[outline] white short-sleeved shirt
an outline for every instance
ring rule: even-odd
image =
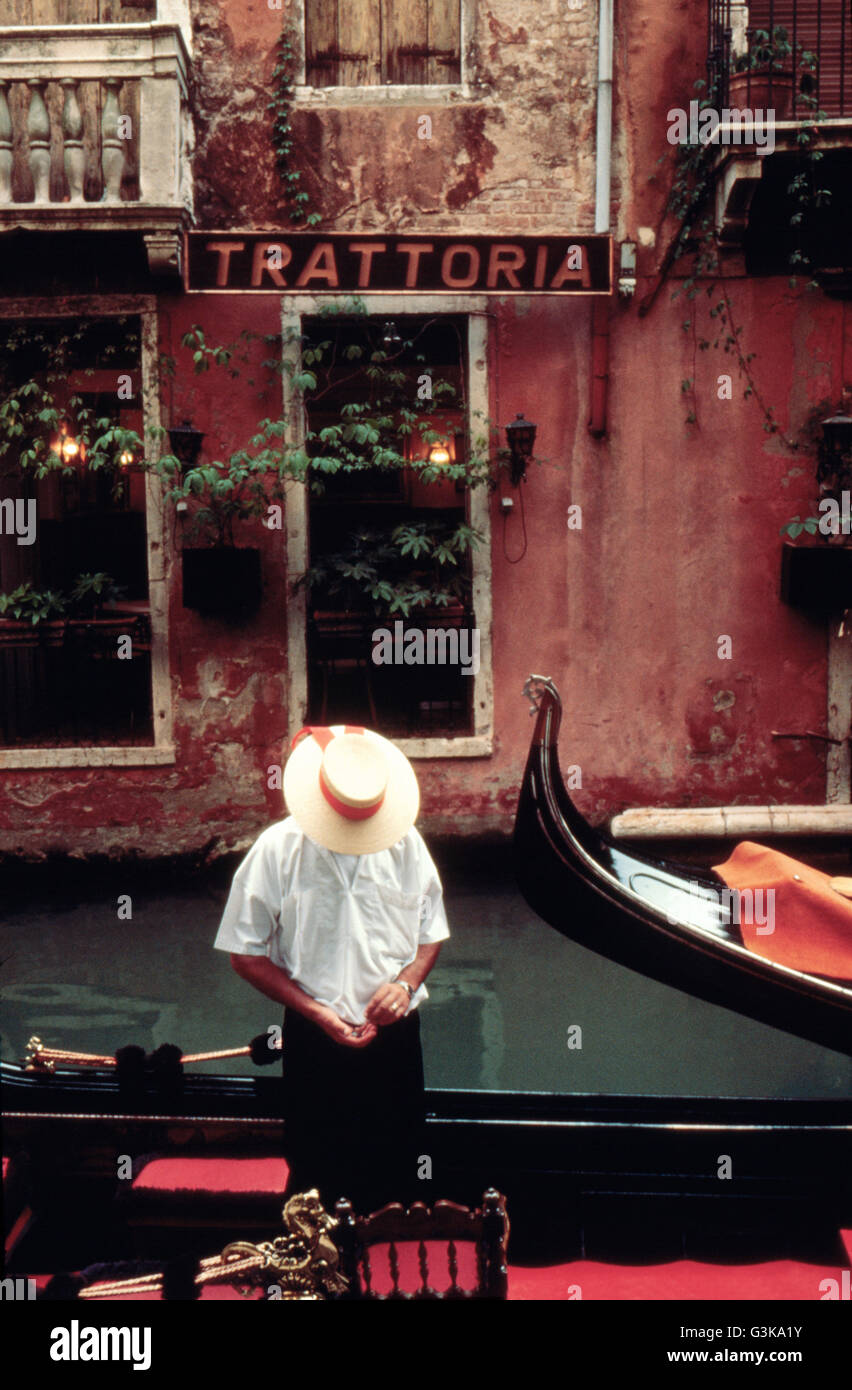
[[[236,871],[214,947],[230,953],[268,957],[314,999],[333,1008],[346,1022],[364,1023],[366,1008],[378,987],[394,979],[414,959],[419,946],[448,939],[449,933],[438,872],[419,833],[414,827],[389,850],[362,856],[339,855],[318,845],[301,831],[291,816],[263,831]],[[408,1008],[417,1007],[428,995],[422,984],[416,991]]]

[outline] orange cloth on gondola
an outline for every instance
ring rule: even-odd
[[[752,898],[740,896],[740,929],[745,945],[755,953],[775,963],[810,973],[838,979],[852,979],[852,902],[831,887],[831,876],[769,848],[747,841],[739,844],[725,863],[714,867],[729,888],[739,890],[740,894],[752,889]],[[767,890],[774,890],[774,899],[767,899]],[[771,932],[766,931],[766,924],[774,925]],[[758,897],[754,890],[764,890]]]

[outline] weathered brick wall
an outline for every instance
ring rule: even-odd
[[[597,6],[594,0],[496,0],[476,6],[465,71],[472,97],[438,102],[416,96],[389,99],[366,88],[355,99],[325,87],[319,97],[295,103],[296,165],[303,171],[306,190],[328,229],[427,227],[435,231],[488,232],[501,229],[549,232],[593,229],[597,51]],[[271,140],[272,117],[267,108],[282,14],[258,0],[199,0],[194,7],[196,152],[196,205],[202,227],[288,226],[282,182],[275,168]],[[431,115],[432,139],[418,139],[417,117]]]

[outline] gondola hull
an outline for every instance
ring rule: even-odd
[[[696,888],[721,898],[722,882],[711,875],[664,861],[629,853],[587,823],[572,804],[560,772],[557,743],[562,708],[555,687],[546,678],[530,678],[535,684],[536,722],[519,800],[514,836],[516,876],[524,898],[541,917],[563,935],[628,968],[707,1001],[850,1056],[852,1052],[852,986],[778,966],[748,951],[719,907],[713,921]],[[689,921],[689,913],[707,916],[707,921]],[[653,889],[653,902],[647,897],[647,885]]]
[[[433,1179],[423,1198],[446,1197],[472,1205],[483,1183],[493,1183],[510,1201],[515,1262],[570,1258],[593,1249],[674,1259],[687,1237],[708,1256],[725,1254],[724,1233],[762,1230],[764,1254],[778,1253],[773,1240],[790,1240],[795,1229],[828,1233],[852,1225],[852,1101],[565,1095],[541,1093],[429,1090],[426,1148],[432,1159]],[[25,1154],[41,1229],[49,1233],[50,1267],[78,1267],[116,1253],[120,1212],[116,1159],[120,1154],[257,1158],[286,1154],[286,1128],[280,1114],[280,1084],[275,1077],[186,1076],[181,1096],[163,1097],[152,1091],[129,1108],[112,1073],[60,1071],[46,1078],[3,1063],[2,1076],[5,1151]],[[732,1179],[720,1185],[715,1164],[719,1152],[736,1154]],[[217,1249],[222,1230],[190,1234],[204,1249]],[[260,1215],[274,1230],[280,1204],[272,1199]],[[189,1238],[176,1221],[172,1248],[183,1249]],[[18,1268],[35,1267],[25,1246],[16,1261]]]

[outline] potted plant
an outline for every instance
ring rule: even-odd
[[[108,621],[113,622],[117,619],[110,616],[104,611],[122,597],[124,592],[121,586],[116,585],[112,577],[104,572],[79,574],[68,597],[73,609],[73,621],[88,623]]]
[[[478,537],[464,521],[439,527],[422,522],[395,525],[388,529],[362,528],[352,531],[344,548],[324,555],[312,565],[300,581],[318,603],[348,615],[362,614],[366,621],[384,623],[396,617],[408,617],[412,612],[434,618],[450,612],[459,613],[470,605],[470,579],[462,559]]]
[[[127,624],[123,616],[109,616],[108,607],[122,596],[123,591],[106,572],[79,574],[69,592],[36,589],[30,582],[23,583],[10,593],[0,593],[0,645],[62,645],[70,629],[84,629],[104,625]]]
[[[781,597],[786,604],[820,614],[840,613],[852,606],[852,546],[821,543],[797,545],[788,539],[782,548]],[[797,517],[791,525],[799,525]],[[816,520],[808,517],[807,522]]]
[[[373,321],[357,300],[320,312],[310,331],[287,340],[286,349],[298,343],[300,367],[276,339],[276,357],[259,364],[273,373],[288,373],[291,393],[305,405],[307,429],[292,439],[290,420],[262,420],[243,448],[214,463],[198,463],[202,436],[190,426],[169,430],[173,451],[148,466],[163,478],[167,499],[186,523],[183,550],[183,603],[199,612],[246,613],[258,605],[260,590],[260,551],[236,545],[237,523],[274,525],[269,515],[274,503],[284,503],[287,484],[307,485],[317,507],[336,511],[328,545],[311,545],[312,562],[301,579],[321,623],[406,616],[411,608],[438,612],[456,600],[468,607],[458,589],[468,583],[468,557],[481,538],[463,522],[465,503],[458,495],[478,486],[495,487],[497,471],[507,465],[506,450],[492,450],[492,428],[466,448],[460,426],[465,414],[458,384],[423,374],[429,362],[387,322]],[[191,348],[196,372],[225,368],[235,378],[234,347],[216,347],[198,325],[181,340],[183,348]],[[385,516],[406,499],[409,482],[421,491],[409,508],[410,525],[360,526],[362,504]],[[430,382],[428,396],[418,396],[420,380]]]
[[[29,582],[24,582],[8,593],[0,593],[0,645],[58,645],[64,640],[66,599],[60,592],[49,590],[38,590]]]
[[[800,91],[809,94],[814,90],[815,56],[797,43],[795,53],[786,28],[776,25],[770,33],[763,29],[754,31],[747,51],[735,58],[729,81],[729,98],[732,106],[738,109],[774,110],[776,121],[790,120],[794,113],[794,97],[797,69],[802,72]]]
[[[162,478],[166,498],[185,525],[182,551],[183,605],[202,614],[240,620],[254,613],[259,605],[262,591],[260,549],[236,545],[237,522],[267,522],[271,504],[283,500],[285,465],[281,443],[286,427],[284,421],[262,420],[247,446],[232,453],[226,460],[198,463],[204,436],[187,422],[158,434],[168,434],[172,450],[147,466]],[[212,368],[227,369],[233,379],[241,375],[233,360],[235,347],[210,346],[203,329],[197,325],[180,340],[183,348],[191,349],[195,374],[204,374]],[[174,372],[174,359],[163,359],[164,371]],[[252,336],[244,330],[240,337],[247,341]]]
[[[268,486],[268,475],[278,472],[267,448],[253,456],[241,449],[224,461],[188,466],[174,454],[163,457],[153,467],[166,482],[166,496],[186,522],[182,552],[184,606],[206,615],[245,617],[257,610],[262,593],[260,551],[257,547],[242,547],[236,545],[235,530],[237,522],[266,521],[272,498],[279,494],[280,488]],[[255,437],[252,444],[269,443],[265,431],[262,439]]]

